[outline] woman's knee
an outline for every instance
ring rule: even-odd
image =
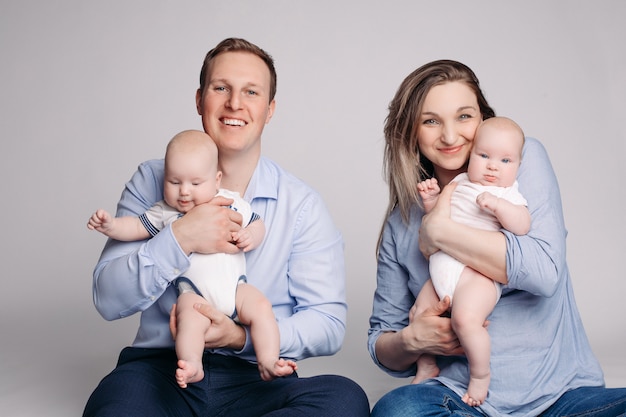
[[[395,389],[389,392],[377,401],[372,410],[371,417],[397,417],[413,415],[415,414],[411,414],[416,402],[416,390],[419,390],[420,385],[407,385]]]
[[[466,412],[468,407],[462,402],[460,397],[451,390],[445,386],[440,384],[412,384],[397,388],[383,396],[375,405],[370,416],[377,417],[405,417],[423,415],[437,415],[446,416],[455,415],[460,411]]]

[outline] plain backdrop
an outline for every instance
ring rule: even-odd
[[[403,78],[418,66],[435,59],[452,58],[473,67],[489,100],[498,113],[516,119],[528,135],[539,138],[547,148],[560,182],[568,231],[568,258],[579,307],[592,346],[603,366],[608,386],[626,386],[626,316],[623,312],[625,235],[623,170],[626,158],[626,47],[626,1],[394,1],[334,0],[298,1],[74,0],[0,0],[0,133],[3,159],[0,165],[2,284],[0,288],[0,414],[4,416],[78,416],[95,385],[114,365],[119,351],[133,341],[138,316],[107,323],[93,308],[91,291],[92,271],[106,238],[85,228],[88,216],[99,206],[113,211],[124,185],[141,161],[162,156],[168,139],[182,129],[201,128],[194,101],[200,67],[206,52],[227,36],[244,37],[270,52],[276,60],[278,86],[276,114],[263,135],[263,152],[321,192],[345,238],[349,319],[344,347],[336,356],[300,361],[301,375],[331,372],[349,376],[365,387],[372,403],[389,389],[408,382],[387,376],[373,365],[365,346],[376,273],[375,246],[387,201],[387,188],[382,176],[383,126],[389,102]]]

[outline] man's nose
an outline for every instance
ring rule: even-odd
[[[241,106],[239,94],[235,92],[231,92],[226,103],[227,107],[228,107],[233,110],[237,110],[240,109],[240,104]]]

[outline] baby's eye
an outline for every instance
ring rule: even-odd
[[[502,158],[502,162],[505,164],[507,164],[511,162],[512,161],[508,158],[504,158],[503,160]]]
[[[482,153],[481,152],[480,157],[484,159],[488,159],[488,155],[484,153]]]

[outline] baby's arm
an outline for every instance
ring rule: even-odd
[[[265,228],[263,219],[259,218],[251,222],[247,227],[243,228],[237,232],[233,233],[233,240],[237,245],[241,249],[245,252],[252,250],[259,246],[263,240],[265,235]]]
[[[504,228],[517,235],[524,235],[528,233],[531,223],[531,218],[527,207],[523,205],[517,205],[503,198],[499,198],[488,192],[484,192],[479,194],[476,200],[477,204],[484,210],[492,212]]]
[[[121,241],[133,241],[146,239],[151,236],[143,225],[138,217],[132,216],[114,217],[109,213],[102,209],[98,209],[91,217],[88,222],[87,227],[91,230],[95,230],[113,239]]]
[[[419,182],[418,185],[418,191],[423,203],[425,212],[427,213],[436,205],[440,192],[440,188],[436,179],[432,178]]]

